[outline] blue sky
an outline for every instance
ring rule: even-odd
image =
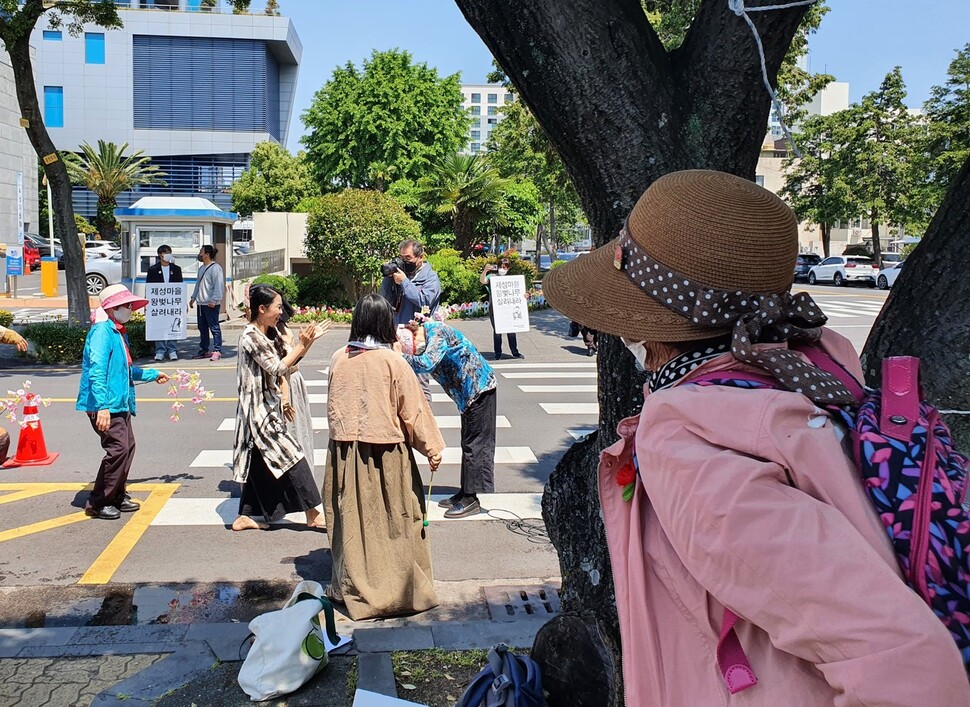
[[[409,50],[416,59],[436,67],[442,75],[461,72],[464,83],[482,82],[491,65],[491,55],[481,40],[468,25],[452,0],[280,0],[282,14],[291,17],[304,46],[295,110],[288,147],[295,150],[304,128],[298,116],[307,108],[316,90],[326,82],[335,66],[351,61],[358,64],[375,49],[401,48]],[[828,0],[831,9],[811,43],[811,70],[832,72],[838,80],[850,82],[850,100],[855,101],[874,89],[895,65],[900,65],[909,91],[909,105],[919,108],[928,96],[931,86],[944,82],[946,69],[956,50],[970,42],[970,0]],[[254,0],[252,8],[257,9],[261,0]]]

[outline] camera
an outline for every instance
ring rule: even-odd
[[[396,257],[381,266],[381,272],[383,277],[391,277],[395,272],[402,271],[405,269],[405,264],[402,258]]]

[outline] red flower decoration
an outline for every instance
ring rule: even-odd
[[[616,475],[616,483],[620,486],[625,486],[634,482],[636,475],[636,470],[632,462],[628,462],[619,468]]]

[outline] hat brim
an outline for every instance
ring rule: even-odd
[[[545,275],[542,284],[543,295],[554,308],[572,320],[597,331],[623,337],[631,341],[669,342],[692,341],[711,338],[727,333],[730,329],[712,329],[699,327],[663,306],[637,287],[624,272],[616,268],[614,263],[615,251],[619,238],[563,265],[552,269]]]
[[[121,297],[117,299],[113,299],[108,302],[101,305],[105,310],[115,308],[121,306],[129,305],[133,311],[141,309],[145,307],[149,304],[149,300],[132,295],[125,297]]]

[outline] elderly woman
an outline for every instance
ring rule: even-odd
[[[334,600],[344,603],[353,620],[408,614],[433,608],[438,602],[433,583],[429,543],[423,520],[426,509],[414,450],[426,456],[433,472],[439,465],[444,443],[416,375],[394,347],[397,341],[392,308],[380,295],[367,295],[355,305],[348,346],[336,352],[331,360],[328,407],[330,438],[325,472],[324,503],[333,560],[332,581],[326,592]]]
[[[287,350],[277,327],[283,311],[281,295],[271,287],[258,284],[250,289],[249,324],[239,338],[237,369],[239,400],[237,405],[233,463],[234,479],[244,484],[238,516],[232,525],[232,530],[266,529],[269,525],[255,521],[253,516],[261,516],[266,522],[275,522],[288,513],[305,512],[308,527],[323,527],[319,506],[321,499],[312,475],[312,459],[308,460],[303,446],[286,423],[281,397],[281,381],[291,372],[294,365],[329,328],[329,322],[303,327],[295,344]]]
[[[790,295],[798,243],[797,220],[780,198],[746,180],[717,172],[694,170],[662,176],[639,198],[617,240],[548,274],[542,290],[554,307],[585,326],[620,337],[649,376],[641,415],[620,422],[617,442],[602,453],[599,471],[600,497],[613,570],[623,655],[625,693],[628,705],[808,705],[968,705],[970,692],[959,652],[943,624],[904,582],[888,537],[841,442],[844,431],[820,408],[851,403],[852,396],[839,379],[814,367],[802,352],[807,345],[820,349],[860,380],[863,371],[849,341],[824,327],[825,317],[807,294]],[[731,384],[731,379],[756,383],[752,389]]]

